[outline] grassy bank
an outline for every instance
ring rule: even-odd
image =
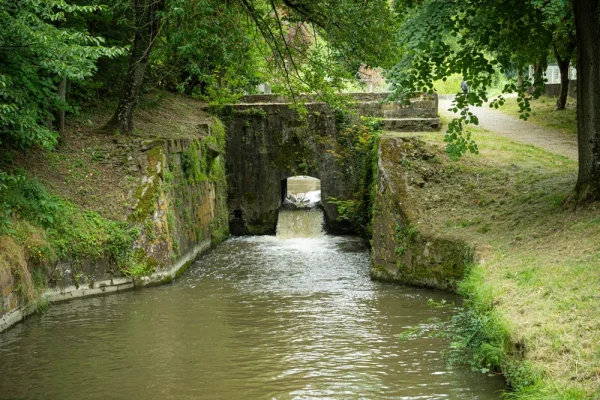
[[[577,131],[576,110],[576,100],[569,97],[567,103],[566,110],[556,111],[556,99],[543,96],[536,100],[531,101],[531,114],[527,121],[532,123],[568,134],[576,135]],[[519,109],[516,97],[508,97],[504,106],[499,108],[499,110],[509,115],[519,118]]]
[[[597,317],[600,311],[600,204],[576,210],[568,200],[576,181],[577,163],[531,146],[518,144],[483,130],[477,130],[475,136],[481,151],[480,156],[468,156],[455,163],[444,160],[444,176],[441,181],[425,185],[421,193],[423,212],[417,223],[433,227],[440,234],[461,238],[473,244],[476,250],[476,263],[460,286],[460,291],[469,299],[478,327],[471,333],[483,339],[473,350],[483,365],[502,366],[515,390],[511,397],[523,399],[586,399],[600,397],[600,321]],[[422,134],[423,139],[438,146],[443,146],[441,133]]]

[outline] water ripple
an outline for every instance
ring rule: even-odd
[[[454,300],[451,295],[372,282],[368,276],[369,254],[360,241],[352,238],[331,237],[281,240],[274,237],[250,237],[230,240],[203,258],[173,285],[56,305],[42,317],[32,317],[0,337],[0,397],[27,399],[357,399],[496,399],[503,384],[497,380],[487,380],[463,371],[447,370],[440,353],[444,346],[438,339],[425,338],[403,342],[397,337],[404,329],[425,325],[430,317],[443,317],[442,311],[427,307],[428,298]]]

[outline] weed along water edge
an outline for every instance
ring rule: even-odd
[[[455,301],[454,295],[375,282],[369,279],[369,253],[358,238],[325,236],[312,226],[309,234],[290,235],[236,238],[227,241],[198,262],[172,285],[55,305],[45,314],[31,318],[0,336],[0,391],[2,399],[130,399],[306,399],[315,398],[348,399],[497,399],[504,381],[449,368],[440,354],[447,344],[428,336],[407,341],[400,340],[399,333],[411,328],[426,328],[432,317],[447,318],[446,311],[428,307],[428,299]],[[309,217],[302,226],[322,223],[322,212],[314,210],[291,216],[296,218]]]

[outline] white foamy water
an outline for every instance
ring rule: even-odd
[[[277,237],[281,239],[302,238],[316,238],[324,236],[323,227],[324,218],[323,211],[319,208],[307,208],[303,209],[289,210],[280,209],[277,227]]]
[[[320,203],[321,199],[321,190],[313,190],[315,191],[310,191],[303,193],[288,193],[287,200],[294,204],[298,207],[303,207],[310,208],[314,207]]]

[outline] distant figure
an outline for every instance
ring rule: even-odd
[[[466,82],[463,77],[463,79],[461,83],[461,88],[464,95],[466,95],[468,92],[468,86]]]

